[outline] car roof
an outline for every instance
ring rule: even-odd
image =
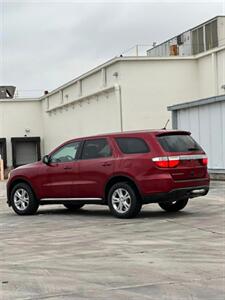
[[[158,129],[148,129],[150,130],[145,130],[129,131],[117,132],[111,133],[107,133],[96,135],[80,137],[72,139],[66,142],[69,142],[87,139],[97,138],[116,137],[128,137],[133,135],[134,136],[142,135],[148,133],[156,135],[163,135],[179,133],[182,134],[190,134],[190,132],[181,130],[176,130]]]

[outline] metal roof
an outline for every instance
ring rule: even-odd
[[[168,111],[173,111],[190,108],[194,107],[199,106],[216,103],[216,102],[220,102],[225,101],[225,93],[224,95],[216,96],[208,98],[201,99],[193,101],[191,101],[174,105],[166,107]]]
[[[149,52],[158,47],[172,40],[181,35],[183,35],[183,34],[194,30],[215,20],[222,17],[223,18],[225,18],[225,15],[218,15],[214,17],[201,23],[200,24],[193,27],[182,32],[181,33],[174,36],[162,42],[161,42],[155,46],[147,50],[147,52]]]

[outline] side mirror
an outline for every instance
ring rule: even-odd
[[[48,155],[46,155],[42,158],[42,162],[47,165],[50,163],[50,159]]]

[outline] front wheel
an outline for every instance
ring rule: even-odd
[[[160,207],[164,210],[168,212],[176,212],[181,210],[186,206],[188,202],[188,198],[184,198],[186,199],[183,199],[171,202],[158,203]]]
[[[35,214],[39,206],[38,200],[36,198],[31,188],[28,184],[24,183],[19,183],[12,189],[11,196],[11,202],[13,210],[19,215],[30,215]]]
[[[121,183],[117,183],[112,186],[109,192],[108,197],[108,203],[110,210],[114,216],[118,217],[119,218],[131,218],[137,216],[141,209],[142,203],[141,204],[141,199],[138,199],[138,196],[136,192],[128,183],[122,182]]]

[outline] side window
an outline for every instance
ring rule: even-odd
[[[139,138],[131,138],[125,137],[123,138],[116,138],[116,141],[121,151],[126,154],[132,154],[143,153],[147,153],[150,151],[148,146],[143,139]]]
[[[82,154],[82,159],[92,159],[104,157],[109,157],[112,155],[110,147],[106,139],[97,139],[95,140],[89,140],[85,141]]]
[[[58,163],[74,161],[76,159],[76,155],[79,147],[80,146],[80,142],[75,142],[73,143],[67,144],[63,146],[54,153],[52,154],[51,158],[51,162],[54,163]]]

